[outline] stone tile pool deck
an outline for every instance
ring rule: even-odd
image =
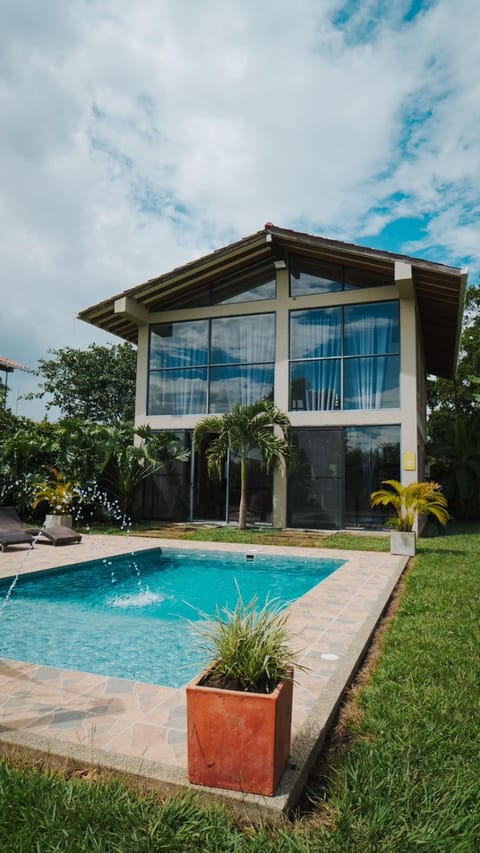
[[[387,553],[209,543],[131,536],[85,535],[80,545],[54,547],[43,543],[30,550],[17,545],[0,554],[0,578],[113,556],[160,547],[234,552],[297,555],[303,557],[345,559],[345,564],[291,606],[288,620],[308,671],[297,673],[294,697],[291,759],[274,798],[201,788],[189,784],[187,776],[185,688],[176,689],[0,658],[0,753],[21,747],[46,756],[47,763],[80,768],[95,766],[117,771],[163,791],[188,789],[219,796],[240,813],[272,820],[296,806],[346,687],[354,674],[372,634],[407,563],[407,558]]]

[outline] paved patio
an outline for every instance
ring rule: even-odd
[[[289,610],[289,624],[303,650],[301,661],[309,670],[298,674],[294,692],[293,723],[291,761],[273,798],[214,791],[240,811],[254,817],[257,812],[271,820],[296,805],[344,691],[359,662],[372,633],[407,562],[406,558],[384,553],[188,542],[146,537],[86,535],[79,545],[55,547],[39,543],[33,550],[17,545],[0,554],[0,578],[122,554],[160,547],[296,555],[309,558],[344,558],[346,564],[300,599]],[[164,687],[0,658],[0,750],[23,746],[79,767],[98,766],[136,776],[159,788],[202,790],[188,784],[186,769],[186,719],[185,690]]]

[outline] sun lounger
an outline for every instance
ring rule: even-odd
[[[51,527],[41,528],[40,533],[40,537],[43,537],[51,544],[55,546],[62,544],[76,544],[81,543],[82,535],[68,527],[61,525],[57,525]],[[40,538],[39,541],[43,541]]]
[[[10,545],[23,544],[31,545],[33,541],[33,535],[24,527],[15,507],[0,507],[0,550],[5,551]]]

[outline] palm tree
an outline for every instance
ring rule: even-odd
[[[382,506],[390,506],[395,510],[396,516],[387,522],[398,531],[412,531],[418,516],[432,514],[440,524],[445,525],[449,519],[447,500],[441,492],[441,487],[438,483],[430,482],[418,482],[402,485],[398,480],[386,480],[381,482],[388,488],[379,489],[371,494],[371,507]]]
[[[211,441],[206,452],[208,469],[211,476],[222,476],[223,464],[229,451],[238,453],[240,457],[241,488],[238,529],[246,529],[247,490],[247,462],[249,451],[254,449],[260,451],[263,466],[269,474],[282,464],[289,468],[293,462],[294,450],[289,441],[290,422],[287,415],[277,408],[271,400],[261,400],[248,405],[234,404],[230,412],[220,416],[207,416],[197,425],[194,431],[195,448],[200,448],[203,440],[207,435],[214,433],[216,437]]]

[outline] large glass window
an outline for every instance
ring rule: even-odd
[[[260,399],[273,399],[275,346],[275,314],[258,314],[197,321],[162,324],[152,327],[150,343],[149,401],[148,414],[199,414],[207,412],[221,413],[229,410],[234,402],[248,404]]]
[[[190,286],[185,292],[162,295],[162,309],[167,310],[173,308],[184,308],[203,307],[213,305],[239,303],[275,299],[276,295],[276,283],[275,272],[272,262],[271,267],[255,267],[249,270],[243,270],[221,278]]]
[[[182,414],[204,412],[206,408],[208,381],[207,365],[208,361],[209,337],[208,319],[197,321],[160,324],[151,328],[150,345],[149,404],[149,414]]]
[[[291,297],[363,288],[393,285],[393,275],[386,274],[375,270],[362,270],[333,263],[318,261],[313,259],[294,257],[290,261],[290,293]]]
[[[379,409],[399,406],[400,347],[399,330],[399,302],[381,302],[340,307],[293,311],[290,316],[290,409],[311,411],[341,409]]]
[[[234,282],[221,282],[213,286],[211,290],[211,304],[229,304],[253,301],[269,300],[276,298],[276,280],[274,274],[263,275]]]
[[[290,263],[290,290],[291,296],[298,296],[321,293],[339,291],[343,290],[343,268],[337,264],[315,262],[307,259],[293,258]]]

